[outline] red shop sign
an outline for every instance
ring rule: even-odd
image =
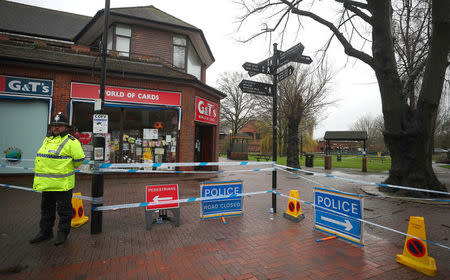
[[[147,210],[158,209],[179,208],[179,204],[178,199],[179,199],[178,184],[171,184],[167,185],[150,185],[146,186],[146,202],[150,202],[153,204],[146,207]]]
[[[181,106],[181,93],[177,92],[171,92],[151,90],[106,86],[105,89],[105,101],[127,102],[132,103],[151,104],[162,105]],[[100,85],[77,83],[73,82],[71,85],[71,98],[92,99],[98,99],[99,98]]]
[[[195,104],[196,104],[195,119],[197,121],[208,123],[216,125],[218,124],[218,108],[217,104],[209,101],[205,99],[198,97],[196,97]]]

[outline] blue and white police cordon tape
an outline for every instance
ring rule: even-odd
[[[387,184],[370,182],[366,181],[347,178],[332,175],[324,173],[319,173],[317,172],[304,170],[286,166],[282,165],[275,164],[276,168],[281,169],[287,169],[294,170],[306,173],[306,174],[322,176],[330,178],[332,178],[359,183],[365,184],[369,184],[378,186],[383,187],[387,187],[401,189],[412,191],[424,192],[440,194],[446,195],[450,195],[450,193],[449,192],[445,192],[432,190],[415,188],[403,186]]]
[[[275,162],[249,162],[243,161],[245,162],[184,162],[162,163],[104,163],[99,166],[99,168],[148,168],[171,167],[183,167],[192,166],[196,167],[213,166],[233,166],[256,165],[273,165]]]
[[[103,197],[97,197],[97,198],[85,196],[77,195],[73,195],[74,198],[78,198],[83,200],[90,201],[96,204],[102,204],[103,202]],[[0,187],[10,188],[12,189],[16,189],[33,192],[40,193],[41,193],[41,191],[33,190],[32,188],[26,187],[18,186],[7,184],[0,184]]]
[[[317,205],[314,203],[309,202],[283,194],[273,190],[271,192],[277,195],[298,201],[316,208],[336,214],[342,216],[368,224],[374,226],[406,236],[419,239],[425,242],[427,242],[436,246],[444,248],[450,251],[450,247],[446,246],[442,244],[420,238],[394,229],[377,224],[363,219],[356,218],[340,212],[335,211],[331,209],[321,206]],[[351,193],[341,192],[338,191],[338,193],[346,194],[347,195]],[[355,194],[350,194],[353,195]]]
[[[274,168],[251,169],[239,170],[229,170],[223,171],[225,170],[215,171],[188,171],[166,170],[151,170],[129,169],[105,169],[101,168],[99,172],[108,173],[120,172],[125,173],[174,173],[178,174],[187,173],[201,173],[205,174],[216,173],[230,173],[249,172],[270,171],[274,171]]]
[[[237,194],[227,195],[223,195],[211,197],[202,197],[192,198],[173,200],[166,200],[155,202],[132,203],[130,204],[122,204],[106,206],[93,207],[92,209],[93,211],[116,210],[120,209],[133,208],[151,206],[163,206],[164,204],[181,203],[209,200],[225,199],[241,197],[262,194],[273,193],[272,189],[267,191],[262,191]]]

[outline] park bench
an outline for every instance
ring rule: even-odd
[[[383,156],[367,156],[367,160],[373,162],[379,162],[384,163],[385,157]]]
[[[269,161],[271,159],[271,155],[267,154],[259,154],[257,155],[256,156],[256,160],[258,161],[262,160]]]

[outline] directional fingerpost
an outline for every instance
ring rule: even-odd
[[[279,58],[278,67],[279,67],[286,64],[287,63],[292,61],[299,56],[301,56],[304,50],[304,46],[300,43],[297,44],[286,51],[280,53]]]
[[[263,64],[256,64],[248,62],[246,62],[241,66],[247,71],[257,73],[263,73],[268,74],[270,69],[269,68],[267,65]]]
[[[277,81],[279,82],[285,79],[291,75],[293,74],[294,70],[293,66],[289,66],[289,67],[285,69],[278,73],[277,77]]]
[[[357,219],[362,219],[362,197],[358,195],[346,193],[319,188],[314,188],[314,200],[315,226],[314,228],[340,237],[361,245],[363,244],[362,232],[363,230],[362,223]]]
[[[239,88],[244,92],[252,94],[267,96],[272,96],[272,85],[270,84],[262,83],[249,80],[242,80],[240,84],[239,83]]]

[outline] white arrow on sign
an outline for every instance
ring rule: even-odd
[[[321,216],[321,219],[325,221],[333,223],[339,225],[344,226],[346,231],[350,231],[353,227],[351,223],[350,223],[346,218],[345,223],[339,221],[326,217]]]
[[[161,197],[160,199],[159,195],[158,195],[154,197],[153,201],[156,203],[160,202],[158,201],[167,200],[172,200],[172,197]]]

